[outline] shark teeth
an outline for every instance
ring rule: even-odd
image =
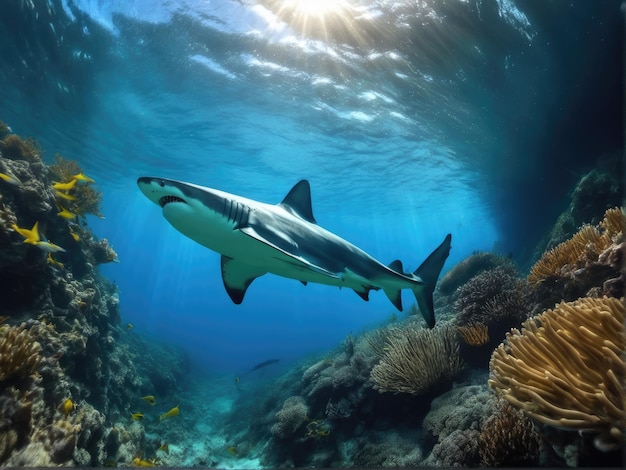
[[[163,207],[169,203],[177,202],[186,203],[186,201],[178,197],[174,196],[169,196],[169,195],[163,197],[159,199],[159,204],[162,208]]]

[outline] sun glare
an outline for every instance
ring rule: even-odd
[[[315,17],[322,18],[329,15],[341,13],[345,7],[345,3],[340,0],[285,0],[284,4],[286,8],[293,9],[294,13],[306,17]]]

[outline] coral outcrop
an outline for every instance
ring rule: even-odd
[[[33,139],[23,139],[7,130],[0,142],[0,185],[0,283],[7,295],[3,297],[3,322],[0,326],[0,466],[100,466],[119,463],[128,464],[142,449],[142,433],[128,433],[129,421],[129,408],[136,399],[147,391],[165,396],[175,395],[184,381],[186,362],[179,353],[169,350],[161,354],[159,346],[142,343],[133,332],[122,329],[117,288],[97,273],[96,264],[118,260],[107,239],[99,240],[89,230],[86,213],[98,215],[101,193],[87,185],[62,193],[77,205],[63,206],[81,213],[80,224],[66,214],[60,216],[58,189],[53,186],[60,174],[51,175],[51,170],[42,159],[42,151]],[[76,163],[58,159],[56,163],[75,175],[82,173]],[[39,240],[34,243],[23,243],[29,230]],[[50,253],[60,246],[65,250]]]

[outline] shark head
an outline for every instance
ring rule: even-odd
[[[226,193],[217,190],[179,181],[154,177],[140,177],[137,181],[138,186],[146,197],[162,208],[162,213],[164,217],[172,226],[185,235],[195,241],[218,252],[223,253],[225,239],[235,229],[245,225],[248,221],[249,209],[242,204],[228,197]]]
[[[140,177],[137,182],[140,189],[147,198],[164,209],[166,205],[173,203],[178,203],[187,204],[184,188],[187,184],[178,181],[152,177]]]

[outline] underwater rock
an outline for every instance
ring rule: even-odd
[[[532,262],[539,260],[544,252],[548,251],[569,238],[584,224],[596,224],[600,221],[602,213],[611,207],[619,207],[623,202],[624,189],[622,156],[617,154],[607,159],[606,169],[594,169],[581,177],[574,189],[569,207],[558,217],[557,221],[546,237],[536,247]]]
[[[479,446],[478,442],[480,433],[475,430],[462,430],[456,429],[434,446],[430,454],[422,463],[422,465],[433,467],[474,467],[480,464]]]
[[[483,426],[485,420],[491,415],[495,402],[495,397],[486,385],[469,385],[455,388],[439,396],[432,401],[430,411],[424,419],[422,426],[426,433],[437,438],[440,442],[456,430],[466,430],[479,431]]]
[[[275,414],[275,421],[271,428],[271,434],[278,439],[285,439],[292,438],[297,431],[303,428],[308,418],[308,413],[309,409],[304,400],[301,396],[291,396],[283,404],[281,409]]]
[[[400,468],[419,467],[423,459],[422,451],[417,436],[412,433],[400,433],[392,431],[387,432],[375,432],[367,435],[367,437],[357,438],[352,446],[352,455],[348,455],[350,459],[350,466],[365,468],[386,468],[391,467]]]

